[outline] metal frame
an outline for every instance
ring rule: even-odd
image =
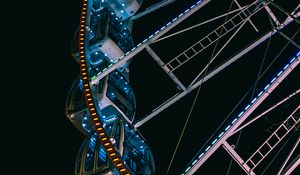
[[[294,152],[298,145],[300,141],[300,136],[299,136],[296,142],[292,148],[286,159],[279,170],[277,174],[278,175],[282,174],[282,173],[284,169],[283,169],[286,165],[291,156]],[[291,169],[293,166],[293,161],[290,167],[289,165],[285,171],[286,173],[284,174],[287,174],[290,168]],[[298,160],[299,162],[300,158],[300,152],[299,154],[296,158],[295,160],[299,159]],[[295,164],[296,164],[297,161],[295,161],[294,165]],[[299,164],[295,166],[297,166],[300,164],[298,163]]]
[[[144,11],[135,15],[130,18],[131,20],[135,20],[144,16],[159,9],[172,3],[176,1],[177,0],[164,0],[160,2],[158,2],[158,3],[151,6]]]
[[[253,119],[241,126],[232,133],[233,134],[234,134],[240,131],[244,128],[253,123],[258,119],[265,115],[266,114],[270,111],[277,107],[294,96],[300,92],[300,89],[298,89],[287,97],[282,100],[266,110],[257,116],[253,118]]]
[[[277,87],[292,71],[300,62],[300,54],[298,54],[295,61],[290,64],[284,71],[280,71],[275,79],[270,82],[273,82],[269,84],[263,89],[266,91],[261,91],[248,106],[246,106],[245,110],[240,113],[237,118],[236,118],[232,121],[231,125],[228,125],[225,129],[219,136],[217,140],[214,140],[212,144],[206,148],[206,152],[203,152],[192,166],[189,166],[185,172],[185,173],[189,175],[194,173],[215,151],[231,136],[232,136],[234,132],[250,115]],[[299,105],[298,108],[300,107]]]
[[[98,83],[100,79],[101,79],[119,67],[124,63],[131,59],[134,56],[140,52],[147,46],[154,42],[156,40],[163,35],[182,22],[190,16],[196,12],[212,0],[200,0],[194,5],[193,5],[182,13],[177,16],[179,17],[175,17],[172,21],[168,23],[159,30],[154,33],[144,40],[131,50],[131,52],[128,52],[117,60],[114,64],[109,65],[109,67],[104,70],[97,75],[97,76],[92,78],[91,83],[92,85]]]
[[[189,86],[184,90],[181,92],[176,94],[157,107],[157,108],[153,109],[151,113],[143,117],[135,123],[134,127],[139,127],[170,106],[185,96],[205,82],[223,70],[236,61],[241,58],[250,51],[263,42],[275,34],[293,21],[294,21],[292,17],[288,17],[282,24],[273,29],[269,32],[262,36],[257,40],[243,49],[234,56],[214,70],[209,73],[205,76],[193,84]],[[297,17],[296,18],[300,16],[300,12],[299,12],[293,16]]]

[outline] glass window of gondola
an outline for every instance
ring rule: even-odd
[[[125,143],[124,160],[128,166],[134,173],[139,174],[145,174],[149,175],[153,173],[154,171],[154,160],[151,152],[149,148],[145,143],[143,139],[138,133],[139,132],[135,131],[127,125],[125,125]]]
[[[89,34],[90,36],[90,45],[102,40],[108,33],[110,25],[110,21],[111,17],[110,11],[105,7],[98,10],[93,10],[93,12],[91,16],[90,29],[91,29]]]
[[[106,160],[107,156],[103,146],[100,144],[100,146],[98,154],[98,166],[101,166],[106,163]]]
[[[119,47],[123,52],[128,52],[133,46],[133,42],[131,34],[125,24],[123,24],[121,19],[119,18],[114,14],[115,15],[111,15],[110,26],[108,35]]]
[[[76,164],[76,170],[78,174],[81,168],[81,163],[82,155],[85,143],[85,141],[84,141],[80,148],[79,152],[78,152]]]
[[[82,88],[82,81],[80,77],[80,75],[74,82],[71,87],[69,91],[69,93],[66,102],[66,112],[76,112],[81,110],[87,107],[85,102],[83,93]]]
[[[90,49],[90,58],[89,56],[90,63],[89,76],[91,77],[95,76],[101,71],[109,65],[108,58],[102,52],[95,50]]]
[[[131,88],[128,84],[126,80],[120,73],[116,72],[115,72],[110,75],[108,83],[107,96],[115,105],[117,105],[120,110],[127,116],[129,120],[132,120],[134,113],[135,108],[133,96],[132,94],[133,92]]]
[[[85,166],[85,170],[87,171],[91,171],[93,169],[94,165],[94,155],[95,151],[96,139],[97,134],[95,132],[95,135],[94,133],[90,139],[88,147],[86,153]]]

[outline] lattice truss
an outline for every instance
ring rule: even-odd
[[[272,94],[296,68],[299,72],[298,65],[300,61],[299,30],[300,26],[299,15],[300,4],[295,0],[290,2],[290,7],[285,9],[283,0],[254,0],[240,2],[233,0],[230,8],[211,15],[202,17],[201,9],[210,8],[218,3],[210,0],[203,0],[197,2],[184,11],[136,45],[132,50],[121,57],[106,68],[99,72],[97,76],[93,77],[91,83],[94,84],[127,61],[135,58],[137,54],[142,52],[155,60],[157,64],[174,83],[177,88],[177,92],[164,102],[160,104],[145,116],[139,116],[134,126],[138,128],[167,108],[184,97],[188,94],[219,74],[246,59],[259,55],[261,58],[257,65],[263,67],[255,80],[255,85],[248,91],[251,91],[228,116],[223,117],[224,121],[216,130],[182,172],[182,174],[193,174],[214,154],[220,149],[225,150],[247,175],[262,174],[268,164],[264,162],[272,162],[269,157],[276,157],[276,152],[288,142],[290,145],[288,154],[283,156],[281,166],[276,168],[277,174],[289,174],[296,169],[300,162],[299,147],[299,133],[298,129],[300,118],[299,88],[285,93],[281,98],[273,98]],[[261,131],[254,133],[247,133],[247,129],[255,126],[261,121],[265,121],[266,116],[275,116],[279,109],[292,100],[294,102],[285,113],[276,118],[280,118],[267,132]],[[174,1],[164,1],[131,18],[135,20]],[[240,147],[248,151],[242,152],[236,149],[237,135],[242,131],[246,131],[248,137]],[[179,23],[191,19],[198,22],[188,27],[182,27]],[[189,37],[195,36],[184,42],[180,41],[180,35],[184,35]],[[260,137],[261,142],[256,141],[255,137]],[[291,31],[290,26],[298,30]],[[267,79],[273,74],[273,78]],[[265,62],[260,62],[265,58]]]

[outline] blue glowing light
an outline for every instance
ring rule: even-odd
[[[226,132],[230,127],[232,125],[228,125],[225,129]]]
[[[222,137],[224,133],[225,132],[223,132],[219,134],[218,138]]]
[[[291,64],[296,58],[297,57],[293,57],[290,61]]]
[[[236,118],[230,123],[233,124],[237,121],[237,118]]]
[[[199,159],[204,155],[204,152],[206,152],[219,140],[215,139],[211,144],[211,145],[206,148],[205,151],[201,153],[198,157],[198,159],[196,159],[192,162],[192,166],[194,166]],[[264,88],[264,90],[259,92],[259,93],[256,98],[254,98],[251,102],[252,105],[258,98],[259,97],[270,87],[270,84],[267,84]],[[276,79],[276,78],[280,76],[283,72],[285,70],[290,66],[290,64],[286,64],[283,69],[277,75],[277,77],[276,77],[271,80],[271,85]],[[218,136],[218,138],[221,138],[224,134],[232,125],[228,125],[225,129],[225,130],[221,132]],[[243,111],[238,114],[238,117],[241,117],[244,113],[244,111]],[[289,63],[292,63],[296,58],[297,57],[293,57],[290,61]],[[238,120],[237,119],[236,117],[231,123],[233,124],[234,123]],[[250,106],[250,104],[248,104],[245,109],[246,111]],[[298,57],[300,54],[300,50],[297,54]],[[184,172],[186,172],[190,169],[190,165],[187,170]],[[197,4],[201,2],[199,0]]]
[[[270,83],[273,83],[276,79],[276,77],[274,77],[271,81]]]
[[[284,71],[289,65],[290,64],[286,64],[284,68],[283,67]]]
[[[238,117],[241,117],[244,113],[244,111],[243,111],[239,113]]]
[[[265,90],[269,88],[270,84],[267,84],[264,89]]]
[[[189,171],[191,167],[188,167],[185,171],[185,172]]]
[[[257,99],[258,98],[254,98],[251,102],[252,103],[254,103]]]

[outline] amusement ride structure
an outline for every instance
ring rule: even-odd
[[[300,158],[299,149],[300,135],[298,130],[300,119],[300,108],[299,97],[300,77],[294,82],[295,88],[291,90],[285,90],[287,94],[279,99],[269,100],[272,94],[294,71],[299,72],[300,54],[299,36],[300,22],[300,2],[293,0],[288,6],[284,6],[282,0],[249,0],[241,3],[236,0],[230,0],[230,9],[224,13],[208,17],[204,20],[199,17],[201,10],[216,2],[209,0],[204,0],[181,2],[174,0],[162,0],[140,12],[144,0],[82,0],[82,7],[79,27],[76,32],[72,52],[74,59],[79,63],[80,73],[70,89],[66,105],[66,115],[76,128],[82,132],[86,137],[78,153],[75,168],[75,175],[109,174],[114,175],[145,175],[158,174],[157,169],[158,165],[150,145],[139,131],[140,127],[190,93],[197,89],[196,96],[177,143],[169,165],[165,173],[168,174],[183,136],[185,132],[202,85],[227,68],[234,66],[242,58],[254,56],[250,53],[265,42],[267,48],[260,48],[259,52],[263,52],[263,58],[259,60],[259,73],[255,75],[254,84],[246,94],[234,108],[227,117],[222,118],[215,129],[197,151],[186,163],[185,168],[176,174],[197,174],[199,168],[222,148],[226,151],[231,158],[230,166],[234,161],[244,173],[250,175],[263,174],[269,166],[263,162],[274,162],[267,157],[278,157],[271,152],[278,152],[279,147],[285,147],[286,143],[291,144],[280,165],[276,170],[278,175],[288,175],[300,167]],[[133,57],[139,57],[142,52],[146,53],[150,59],[153,58],[159,67],[175,86],[177,92],[144,116],[138,116],[136,111],[138,102],[131,83],[135,77],[130,76],[129,66]],[[249,144],[252,148],[246,153],[240,153],[237,149],[242,131],[254,126],[262,118],[291,101],[296,101],[291,104],[283,119],[269,130],[269,135],[264,136],[258,146]],[[183,10],[139,42],[134,37],[135,26],[134,21],[177,3],[184,3]],[[168,55],[159,53],[159,43],[167,42],[173,38],[186,32],[193,32],[188,36],[198,36],[186,41],[178,42],[170,51],[166,51]],[[280,46],[270,54],[271,38],[275,40],[280,38]],[[199,24],[188,27],[179,24],[191,18]],[[209,24],[213,24],[205,31],[198,28]],[[184,47],[183,51],[171,53],[176,48]],[[248,34],[248,41],[241,38]],[[237,141],[231,141],[238,135]],[[193,78],[186,78],[187,75]],[[204,53],[213,53],[208,55]]]

